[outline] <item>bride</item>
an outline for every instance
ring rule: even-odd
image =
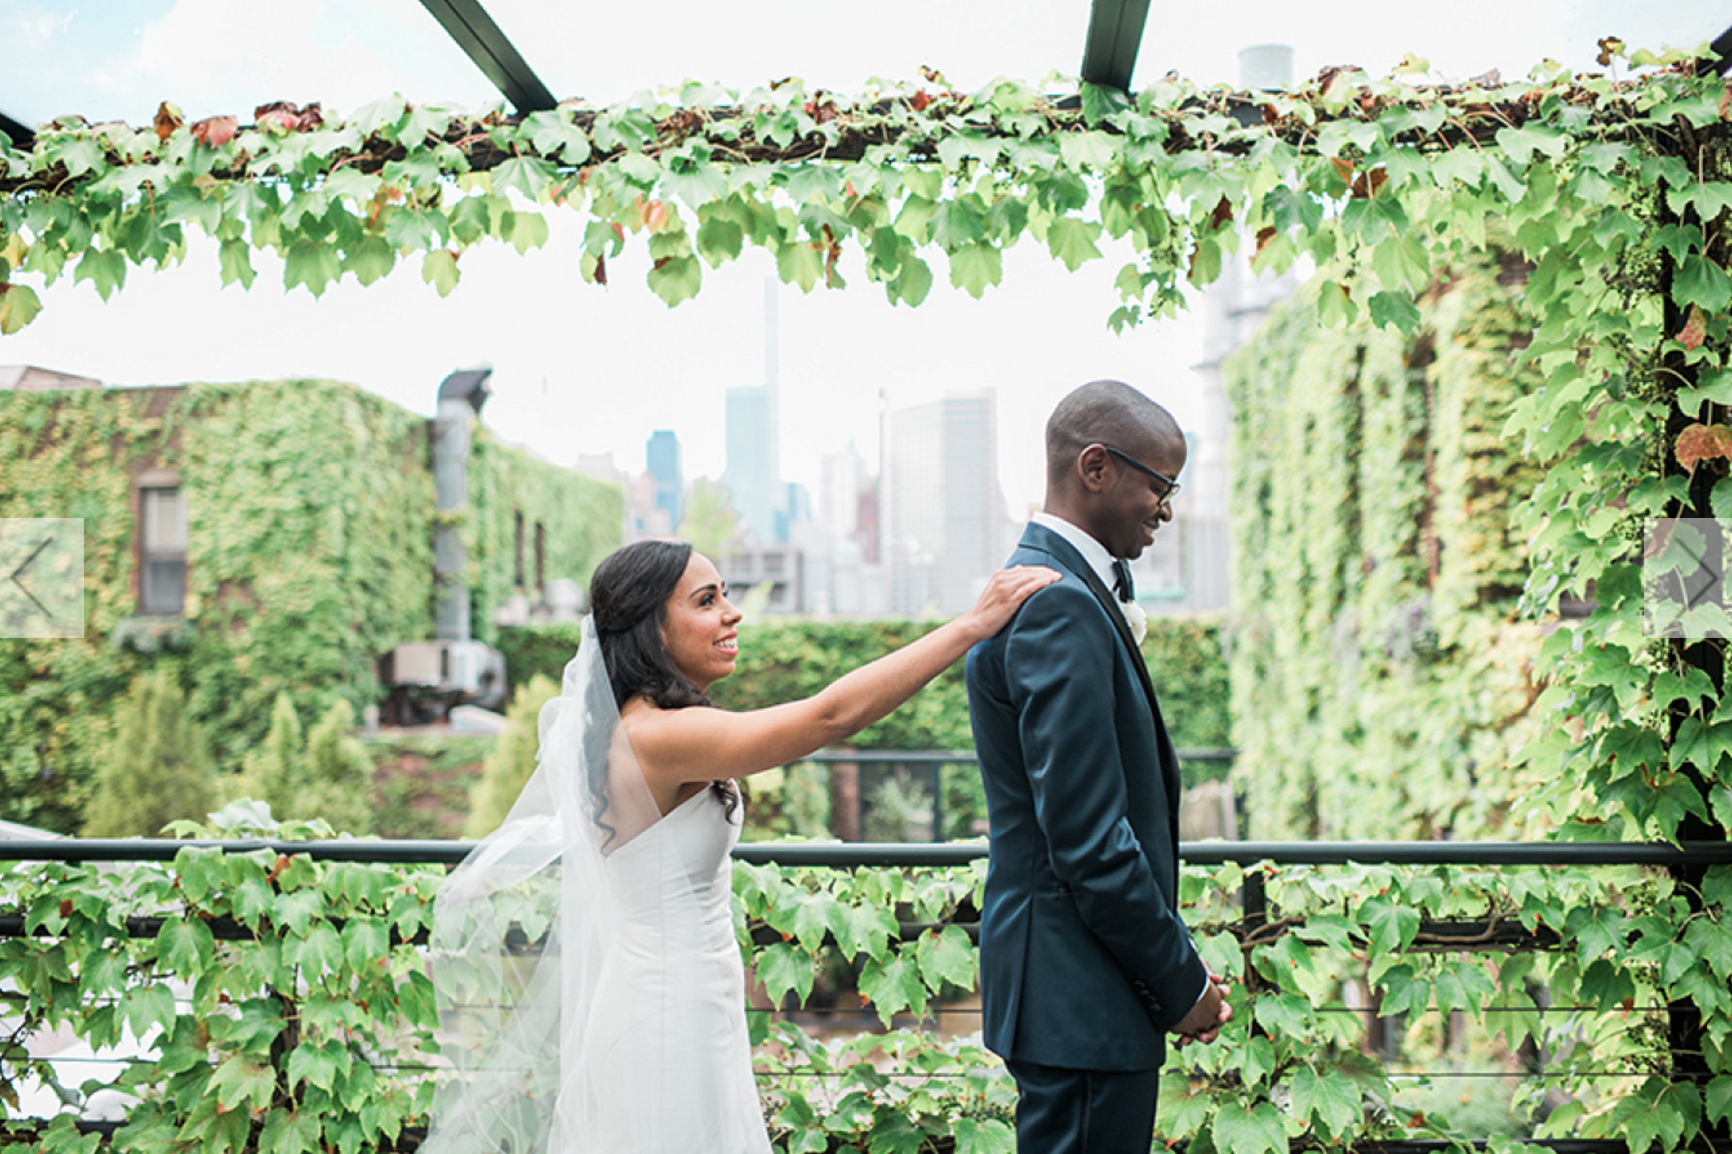
[[[1026,598],[1058,576],[1051,569],[1017,568],[995,573],[976,605],[961,617],[799,701],[736,714],[713,707],[705,691],[735,668],[740,617],[712,563],[680,541],[644,541],[619,549],[596,568],[580,650],[566,668],[562,693],[541,711],[539,765],[507,819],[455,871],[438,898],[431,944],[442,1036],[455,1073],[439,1089],[425,1154],[768,1154],[770,1147],[754,1083],[745,1017],[745,980],[731,913],[731,851],[742,823],[740,792],[732,779],[791,763],[884,717],[977,643],[999,632]]]

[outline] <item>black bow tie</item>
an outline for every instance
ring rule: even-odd
[[[1121,558],[1115,558],[1113,562],[1114,580],[1114,590],[1120,602],[1129,602],[1134,600],[1134,586],[1130,567],[1127,561]]]

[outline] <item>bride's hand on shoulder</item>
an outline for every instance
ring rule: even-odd
[[[997,571],[988,582],[976,604],[959,619],[959,623],[978,640],[990,638],[1002,629],[1030,595],[1060,579],[1059,571],[1043,566],[1016,566]]]

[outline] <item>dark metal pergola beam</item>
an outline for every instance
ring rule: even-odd
[[[0,132],[9,138],[14,148],[28,151],[34,144],[34,131],[0,110]]]
[[[1149,10],[1149,0],[1093,0],[1085,43],[1081,74],[1085,82],[1128,92]]]
[[[506,98],[521,115],[553,109],[558,102],[478,0],[422,0],[423,5],[438,21],[452,39]]]

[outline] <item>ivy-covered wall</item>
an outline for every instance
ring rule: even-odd
[[[740,659],[734,674],[713,686],[712,697],[729,709],[758,708],[809,696],[851,670],[925,634],[935,623],[899,619],[858,621],[769,618],[742,626]],[[1227,664],[1223,654],[1220,618],[1212,616],[1151,619],[1142,649],[1161,699],[1163,715],[1176,746],[1192,748],[1230,747]],[[962,663],[958,662],[889,716],[861,732],[851,744],[860,749],[907,750],[968,750],[973,748]],[[539,672],[558,681],[580,638],[577,622],[500,630],[500,642],[514,687]]]
[[[1236,625],[1231,666],[1238,764],[1253,837],[1395,838],[1482,834],[1499,827],[1512,787],[1504,768],[1530,731],[1531,665],[1543,626],[1515,620],[1525,569],[1523,544],[1509,530],[1509,510],[1532,489],[1538,472],[1500,432],[1512,399],[1535,384],[1533,369],[1516,369],[1514,356],[1533,326],[1519,314],[1522,269],[1488,265],[1463,271],[1422,298],[1420,328],[1410,337],[1360,324],[1344,328],[1318,327],[1314,287],[1276,311],[1257,337],[1229,360],[1225,371],[1233,409],[1232,467]]]
[[[547,462],[527,449],[503,444],[482,426],[473,432],[469,480],[469,512],[464,531],[471,558],[472,628],[477,638],[497,645],[496,610],[512,595],[522,592],[537,602],[535,548],[536,526],[543,528],[545,579],[572,579],[584,587],[599,560],[622,543],[625,518],[625,494],[623,488]],[[522,568],[525,585],[518,586],[517,526],[519,515],[523,525]]]
[[[86,543],[86,637],[69,641],[0,640],[0,818],[74,831],[110,734],[112,704],[139,670],[160,661],[171,664],[189,695],[189,715],[202,727],[221,769],[233,769],[265,731],[276,694],[287,691],[309,726],[336,697],[359,709],[381,698],[376,661],[400,642],[431,637],[433,497],[426,419],[350,385],[325,381],[288,381],[0,394],[0,516],[83,517]],[[516,509],[547,525],[547,575],[586,580],[593,557],[618,530],[620,499],[610,488],[480,437],[475,457],[481,478],[470,524],[489,547],[478,556],[478,623],[489,623],[499,569],[513,577],[514,558],[491,547],[503,516],[509,541]],[[188,513],[187,596],[182,619],[137,617],[135,487],[141,473],[158,468],[177,470]]]

